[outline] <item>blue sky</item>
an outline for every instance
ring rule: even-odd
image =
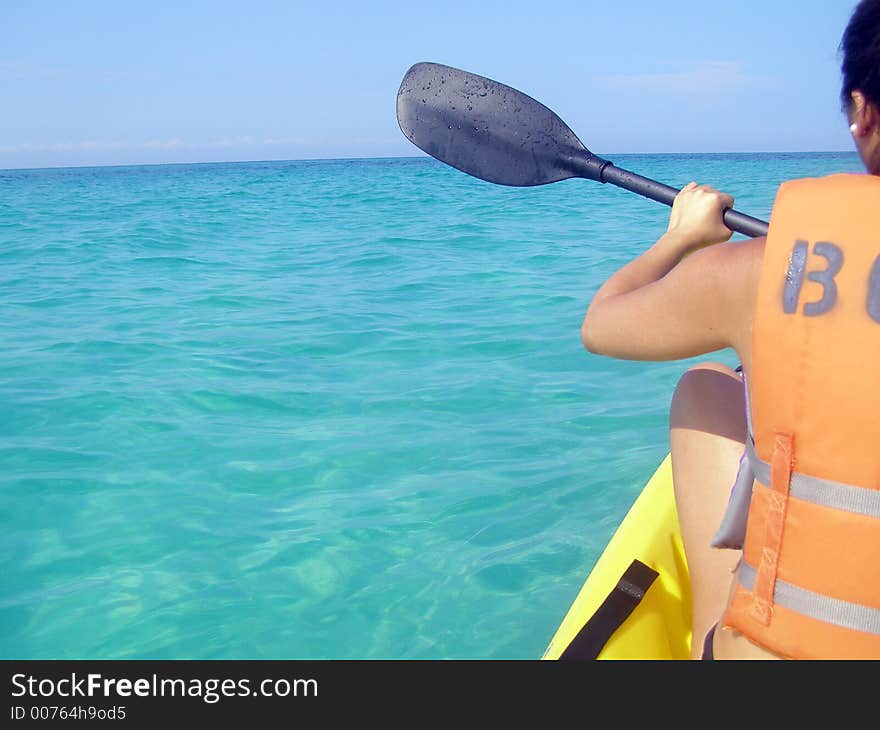
[[[856,0],[739,0],[735,2],[619,0],[545,1],[352,2],[246,1],[57,2],[0,0],[0,99],[0,168],[82,165],[421,155],[400,133],[395,116],[395,95],[405,71],[418,60],[444,63],[488,76],[524,91],[556,111],[595,153],[852,150],[852,144],[839,105],[839,40]]]

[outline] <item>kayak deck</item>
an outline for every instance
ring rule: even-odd
[[[543,657],[547,660],[577,658],[622,659],[689,659],[691,639],[691,602],[688,569],[682,544],[674,498],[671,459],[667,455],[632,506],[603,552],[554,635]],[[585,636],[590,627],[584,627],[601,609],[600,616],[607,614],[611,593],[623,594],[623,602],[636,603],[629,614],[602,645],[595,656],[571,656],[572,650],[587,643]],[[629,581],[633,568],[652,574],[642,597]]]

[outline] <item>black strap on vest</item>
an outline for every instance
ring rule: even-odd
[[[633,612],[657,577],[659,573],[638,560],[633,560],[616,585],[593,615],[581,629],[577,635],[559,657],[560,661],[583,660],[595,660],[607,642],[613,634]]]

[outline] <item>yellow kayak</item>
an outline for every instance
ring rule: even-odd
[[[600,557],[552,639],[544,655],[544,660],[598,659],[689,659],[691,642],[690,589],[688,570],[682,545],[674,499],[670,456],[667,455],[634,503]]]

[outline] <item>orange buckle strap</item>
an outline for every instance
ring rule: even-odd
[[[794,438],[792,433],[775,432],[774,448],[771,460],[770,503],[766,519],[762,553],[754,584],[754,598],[750,613],[761,624],[767,626],[772,619],[774,596],[786,512],[789,496],[794,457]]]

